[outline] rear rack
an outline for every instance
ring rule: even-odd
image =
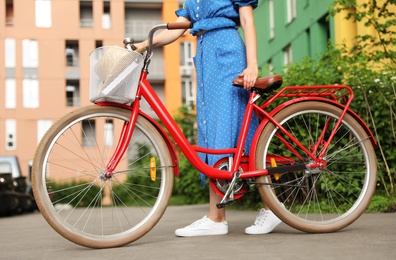
[[[278,93],[274,95],[274,98],[286,98],[307,97],[317,97],[330,99],[342,104],[346,105],[354,96],[353,90],[350,87],[342,85],[325,85],[321,86],[290,86],[282,88]]]

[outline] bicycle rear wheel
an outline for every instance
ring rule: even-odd
[[[375,190],[377,170],[375,152],[369,136],[357,121],[351,115],[346,114],[332,141],[325,155],[326,167],[322,169],[318,168],[285,173],[281,175],[263,176],[256,180],[267,185],[258,184],[258,189],[262,198],[279,218],[288,225],[305,232],[317,233],[332,232],[339,230],[351,224],[362,214],[368,205]],[[315,151],[317,157],[322,149],[341,114],[341,109],[328,103],[308,101],[294,104],[280,111],[274,118],[311,152]],[[272,167],[280,167],[296,164],[308,164],[312,161],[305,152],[300,149],[277,128],[270,122],[261,133],[256,152],[256,169],[270,168],[272,159]]]
[[[79,109],[67,115],[53,125],[43,138],[36,151],[33,167],[33,177],[32,181],[34,193],[40,211],[49,224],[60,234],[69,240],[80,245],[93,248],[107,248],[121,246],[132,242],[144,235],[158,222],[166,209],[172,192],[174,176],[171,158],[166,144],[158,130],[146,119],[139,116],[130,142],[127,151],[118,165],[110,179],[104,178],[104,170],[114,151],[121,133],[122,126],[129,121],[130,111],[122,108],[110,107],[91,106]]]

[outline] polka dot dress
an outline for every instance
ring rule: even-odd
[[[194,60],[197,78],[197,114],[198,136],[198,146],[215,149],[236,147],[246,106],[250,92],[232,85],[232,80],[246,68],[246,60],[245,45],[236,29],[239,21],[236,5],[254,4],[258,1],[233,1],[187,0],[183,9],[177,11],[176,15],[186,17],[192,21],[194,25],[190,32],[194,34],[198,33],[197,40],[197,50]],[[248,153],[253,135],[258,125],[258,120],[255,115],[249,128],[248,137],[245,148]],[[228,155],[214,155],[200,154],[201,159],[210,165],[214,165],[216,161]],[[200,35],[199,31],[207,31]]]

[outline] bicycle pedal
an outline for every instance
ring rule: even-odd
[[[231,200],[229,200],[225,202],[217,204],[216,205],[218,209],[225,208],[225,207],[233,204],[237,201],[233,199]]]

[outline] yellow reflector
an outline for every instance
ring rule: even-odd
[[[271,167],[275,168],[276,166],[277,168],[277,164],[275,159],[273,158],[270,159],[271,165]],[[280,177],[279,174],[274,174],[274,176],[275,180],[279,180]]]
[[[152,182],[156,181],[156,161],[154,157],[152,157],[150,161],[150,173],[151,181],[154,181]]]

